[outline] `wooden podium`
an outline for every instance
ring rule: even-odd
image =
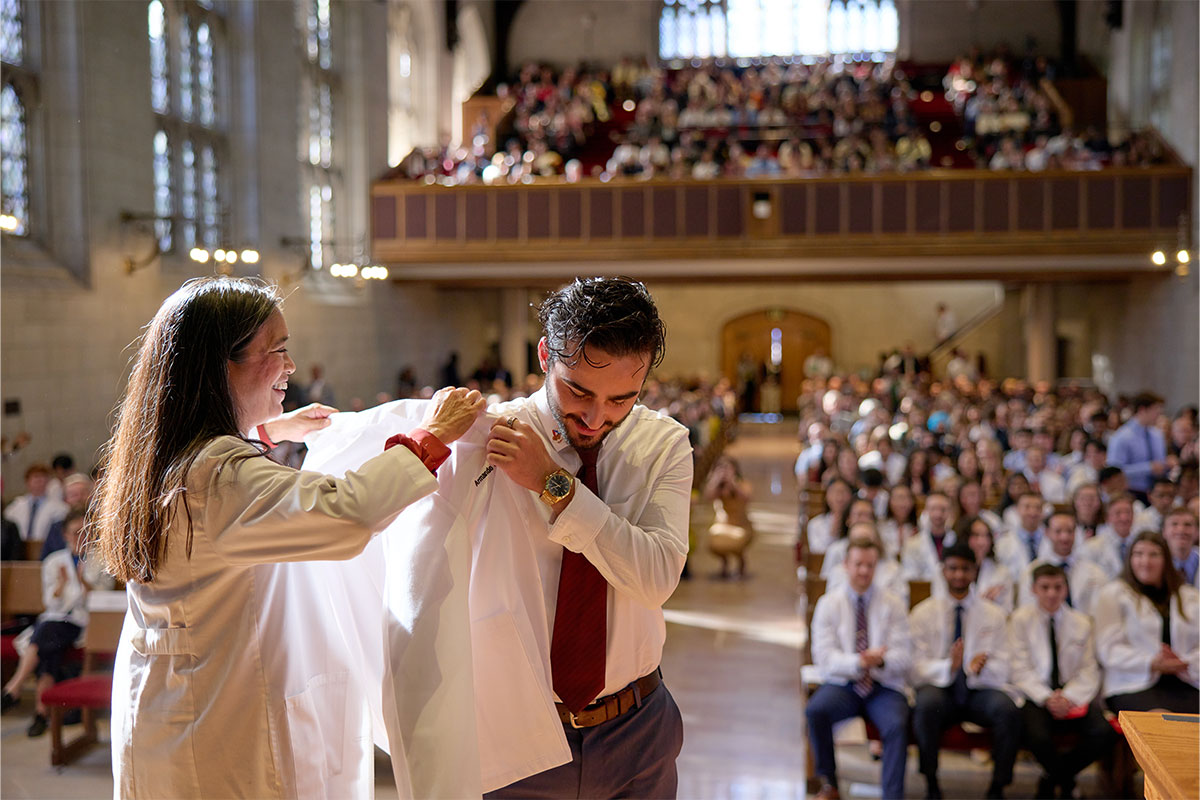
[[[1200,796],[1200,715],[1120,711],[1118,719],[1133,753],[1145,774],[1144,794],[1147,800],[1191,800]]]

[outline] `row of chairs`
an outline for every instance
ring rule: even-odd
[[[83,648],[70,656],[82,663],[81,675],[55,684],[43,693],[42,700],[48,708],[52,766],[61,766],[70,762],[98,742],[97,715],[111,707],[112,672],[103,668],[112,666],[127,605],[125,591],[92,591],[88,596],[89,619]],[[23,616],[33,616],[43,612],[41,562],[0,562],[0,612],[6,621]],[[10,675],[19,657],[13,643],[17,633],[6,633],[2,637],[0,657],[6,676]],[[83,730],[71,741],[64,741],[64,722],[66,711],[81,708]]]

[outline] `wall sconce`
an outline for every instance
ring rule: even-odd
[[[126,274],[131,274],[152,264],[164,254],[156,228],[159,223],[177,223],[181,218],[175,217],[163,217],[152,214],[123,211],[118,216],[123,229],[136,225],[137,232],[150,236],[154,246],[147,255],[141,258],[126,256],[125,261]],[[227,275],[232,274],[232,267],[240,260],[247,264],[257,264],[261,257],[256,249],[247,247],[240,250],[228,245],[211,251],[200,247],[193,247],[188,254],[192,261],[201,264],[206,264],[213,260],[216,273]]]
[[[203,264],[213,261],[216,272],[227,275],[232,273],[232,267],[240,261],[245,264],[254,265],[260,261],[260,255],[257,250],[250,248],[243,249],[239,252],[235,247],[223,247],[217,248],[211,252],[205,248],[194,247],[189,252],[189,256],[193,261]]]
[[[355,257],[350,262],[337,262],[330,265],[327,272],[333,278],[353,279],[356,285],[361,287],[369,280],[386,280],[389,274],[386,267],[372,263],[363,253],[361,241],[352,244],[356,251]],[[284,276],[283,283],[297,282],[321,268],[312,266],[311,255],[312,240],[305,237],[282,237],[281,244],[285,247],[296,248],[303,256],[303,265],[297,273]],[[321,240],[322,248],[330,249],[351,246],[349,242],[330,240]]]

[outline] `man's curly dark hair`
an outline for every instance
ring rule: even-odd
[[[591,366],[603,366],[588,356],[585,346],[603,351],[609,355],[620,356],[650,353],[649,369],[661,364],[665,350],[666,331],[651,295],[643,284],[626,278],[579,278],[549,295],[539,308],[539,317],[546,339],[551,364],[558,359],[574,366],[582,356]]]

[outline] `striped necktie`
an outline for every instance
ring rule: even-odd
[[[855,643],[856,653],[861,653],[868,649],[869,641],[867,625],[866,597],[858,596],[856,603],[856,639]],[[864,698],[872,692],[873,682],[868,670],[864,670],[863,676],[855,681],[853,689],[859,696]]]

